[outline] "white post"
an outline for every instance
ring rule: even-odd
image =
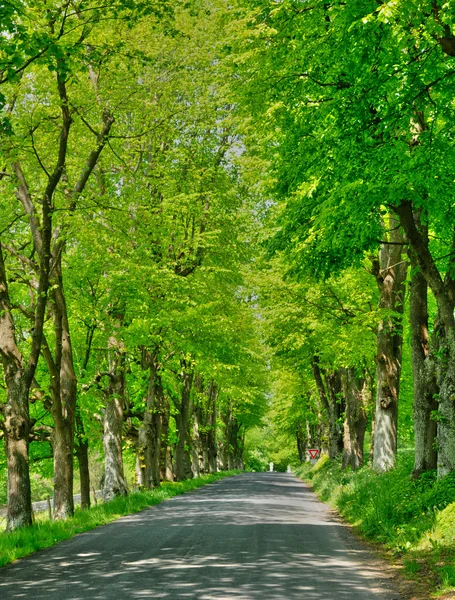
[[[269,466],[270,468],[270,472],[273,472],[274,468],[274,463],[272,462],[271,461]]]

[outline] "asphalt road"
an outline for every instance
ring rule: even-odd
[[[392,583],[374,559],[301,481],[289,473],[240,474],[164,502],[157,506],[78,536],[0,570],[0,600],[19,598],[58,600],[159,599],[294,600],[399,600],[399,594],[391,589]]]

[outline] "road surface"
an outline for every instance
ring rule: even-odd
[[[306,486],[291,473],[247,473],[211,484],[185,495],[173,498],[147,510],[78,536],[0,570],[0,600],[19,598],[55,600],[192,599],[261,600],[399,600],[399,594],[391,589],[392,583],[381,571],[373,557],[359,545],[346,527],[339,523]]]

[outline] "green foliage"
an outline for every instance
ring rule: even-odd
[[[435,472],[428,472],[415,481],[410,478],[413,464],[412,452],[402,452],[399,456],[397,468],[391,472],[379,475],[372,472],[368,466],[354,473],[342,470],[339,463],[327,461],[317,465],[307,473],[321,498],[334,504],[341,514],[358,527],[367,537],[378,540],[396,550],[403,550],[418,543],[424,534],[434,525],[437,512],[455,501],[455,476],[451,474],[437,481]]]
[[[423,474],[415,481],[410,476],[413,465],[412,452],[400,452],[396,470],[383,474],[375,474],[366,466],[354,473],[342,469],[338,462],[322,457],[315,466],[304,465],[299,472],[301,477],[311,482],[318,496],[331,504],[351,523],[368,538],[383,544],[395,554],[404,556],[404,568],[408,575],[419,573],[423,568],[433,571],[438,578],[440,587],[447,590],[453,583],[453,570],[452,559],[455,530],[455,477],[453,473],[437,480],[436,472],[430,471]]]

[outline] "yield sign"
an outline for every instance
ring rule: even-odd
[[[311,458],[313,460],[318,458],[320,450],[318,449],[308,449],[308,452],[310,456],[310,460]]]

